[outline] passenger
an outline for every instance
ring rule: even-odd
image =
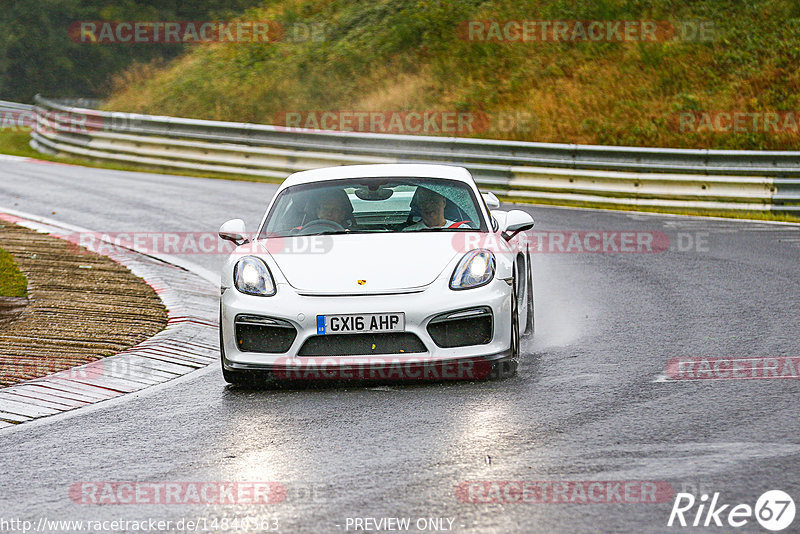
[[[405,231],[410,231],[427,229],[432,228],[458,228],[465,225],[469,225],[469,221],[453,221],[446,219],[444,213],[447,202],[446,198],[442,195],[427,188],[419,187],[416,192],[412,204],[415,204],[421,216],[421,220],[403,229]]]

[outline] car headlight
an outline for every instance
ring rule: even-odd
[[[483,286],[491,281],[495,272],[495,259],[493,253],[487,250],[473,250],[465,255],[458,264],[454,272],[450,282],[450,288],[456,290],[473,288]]]
[[[251,295],[264,296],[270,296],[275,295],[276,291],[275,283],[267,266],[261,259],[251,256],[245,256],[237,262],[234,268],[234,285],[240,292]]]

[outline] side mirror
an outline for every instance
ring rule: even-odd
[[[520,210],[510,210],[507,214],[502,234],[505,240],[509,241],[515,237],[519,232],[530,230],[534,225],[534,221],[531,215],[524,211]]]
[[[500,206],[500,202],[496,195],[492,192],[483,192],[482,196],[489,210],[498,209]]]
[[[219,237],[223,239],[231,241],[236,245],[240,245],[248,242],[246,235],[246,229],[244,221],[240,219],[232,219],[222,224],[219,230]]]

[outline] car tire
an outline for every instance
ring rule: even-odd
[[[522,334],[522,339],[529,339],[534,333],[535,329],[534,306],[534,297],[532,273],[532,269],[530,259],[530,253],[526,253],[526,276],[525,291],[527,311],[525,328]]]
[[[512,377],[516,375],[519,361],[521,342],[519,324],[518,301],[516,269],[512,283],[512,293],[510,297],[511,305],[511,332],[510,355],[502,359],[492,362],[492,367],[490,379],[499,380]]]

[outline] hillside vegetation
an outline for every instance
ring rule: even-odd
[[[45,1],[12,0],[3,2],[0,12],[0,99],[32,103],[35,93],[61,97],[105,97],[110,89],[109,78],[138,60],[147,62],[173,58],[184,49],[180,44],[144,44],[116,43],[111,45],[76,42],[69,29],[83,21],[99,21],[199,20],[230,17],[253,5],[260,4],[259,0],[128,0],[121,2],[110,2],[106,0],[49,0]]]
[[[492,126],[471,135],[536,141],[623,145],[753,149],[798,149],[800,136],[791,123],[800,109],[800,3],[795,0],[766,0],[749,2],[656,0],[652,1],[475,0],[439,1],[273,0],[240,15],[243,20],[276,20],[286,28],[315,28],[315,38],[266,43],[197,44],[168,64],[137,64],[115,78],[109,109],[202,118],[279,124],[288,113],[306,110],[405,111],[448,110],[486,116]],[[685,35],[656,41],[624,41],[489,42],[464,39],[464,21],[514,19],[544,21],[656,21],[661,30],[665,21]],[[680,130],[681,112],[703,119],[703,112],[777,113],[781,131],[745,124],[736,131],[721,132]],[[700,22],[714,28],[710,35],[689,35]]]

